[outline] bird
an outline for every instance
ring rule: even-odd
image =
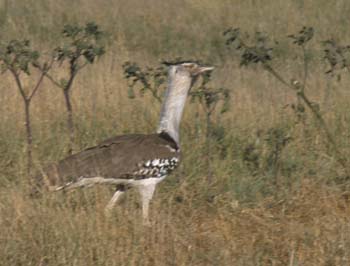
[[[123,194],[132,188],[137,188],[140,194],[142,203],[142,214],[143,224],[150,225],[149,212],[149,205],[154,193],[157,184],[166,178],[180,163],[180,124],[187,97],[191,88],[199,76],[205,72],[214,70],[212,66],[204,66],[194,62],[181,62],[168,66],[167,85],[162,103],[159,122],[156,132],[151,134],[132,134],[116,136],[103,141],[97,145],[78,152],[48,166],[41,174],[41,180],[48,186],[50,191],[65,191],[83,187],[88,187],[98,184],[107,184],[115,186],[115,192],[105,208],[106,213],[110,213]]]

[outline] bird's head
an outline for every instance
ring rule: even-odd
[[[214,67],[198,65],[200,64],[193,62],[180,62],[182,63],[172,64],[168,64],[170,68],[169,69],[169,80],[170,82],[179,83],[185,83],[189,82],[191,88],[195,82],[200,75],[206,72],[211,71],[215,68]]]
[[[199,65],[198,63],[192,62],[183,62],[172,65],[170,65],[170,71],[172,75],[180,76],[195,77],[205,72],[210,71],[214,69],[214,67],[204,66]]]

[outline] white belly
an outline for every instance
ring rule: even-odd
[[[154,177],[137,180],[133,180],[132,182],[130,182],[132,186],[142,186],[155,185],[164,180],[166,176],[161,176],[163,177]]]

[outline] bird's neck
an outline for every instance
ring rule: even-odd
[[[161,111],[160,120],[157,133],[165,132],[170,135],[179,147],[179,128],[185,104],[187,97],[188,92],[191,86],[191,77],[178,79],[176,78],[170,78],[164,99]]]

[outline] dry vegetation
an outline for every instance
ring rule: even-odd
[[[350,265],[350,205],[346,182],[338,183],[342,170],[327,150],[323,135],[308,112],[303,123],[296,123],[297,119],[289,105],[296,102],[295,96],[287,91],[274,79],[257,68],[240,68],[232,52],[225,47],[222,31],[231,26],[241,27],[249,31],[260,30],[269,32],[276,38],[295,32],[303,25],[313,25],[316,30],[314,42],[316,49],[311,65],[308,92],[312,99],[320,103],[321,110],[342,152],[349,158],[350,110],[350,74],[345,72],[341,80],[327,78],[324,74],[326,68],[320,59],[319,41],[332,37],[345,44],[350,43],[349,20],[350,4],[346,0],[280,1],[235,1],[179,0],[174,8],[174,1],[106,0],[97,1],[39,0],[16,1],[2,0],[0,8],[0,40],[7,40],[27,36],[38,49],[47,49],[58,42],[58,34],[64,23],[94,21],[110,32],[107,54],[95,64],[85,69],[74,83],[72,100],[75,112],[76,130],[75,150],[82,149],[112,135],[133,132],[153,132],[158,118],[159,104],[148,95],[131,100],[127,96],[127,81],[123,78],[122,65],[125,61],[135,61],[144,66],[157,66],[160,60],[177,57],[202,59],[217,66],[213,76],[213,86],[230,88],[232,101],[230,111],[224,114],[215,113],[215,134],[212,140],[213,150],[213,184],[207,184],[205,159],[205,115],[198,104],[188,104],[182,126],[182,137],[184,160],[180,168],[158,187],[151,208],[153,227],[147,230],[141,225],[138,195],[132,192],[109,219],[103,215],[103,208],[113,192],[108,188],[94,188],[67,194],[45,194],[43,198],[33,199],[28,196],[28,178],[26,174],[25,135],[21,99],[9,75],[1,75],[0,98],[0,265],[265,265]],[[33,101],[34,162],[37,168],[66,156],[69,141],[65,122],[65,108],[61,92],[46,80]],[[275,63],[288,79],[301,75],[299,55],[291,50],[288,40],[282,38],[281,60]],[[271,164],[271,156],[277,140],[272,137],[283,135],[291,139],[281,151],[277,163]],[[247,153],[250,147],[254,147],[254,153]]]

